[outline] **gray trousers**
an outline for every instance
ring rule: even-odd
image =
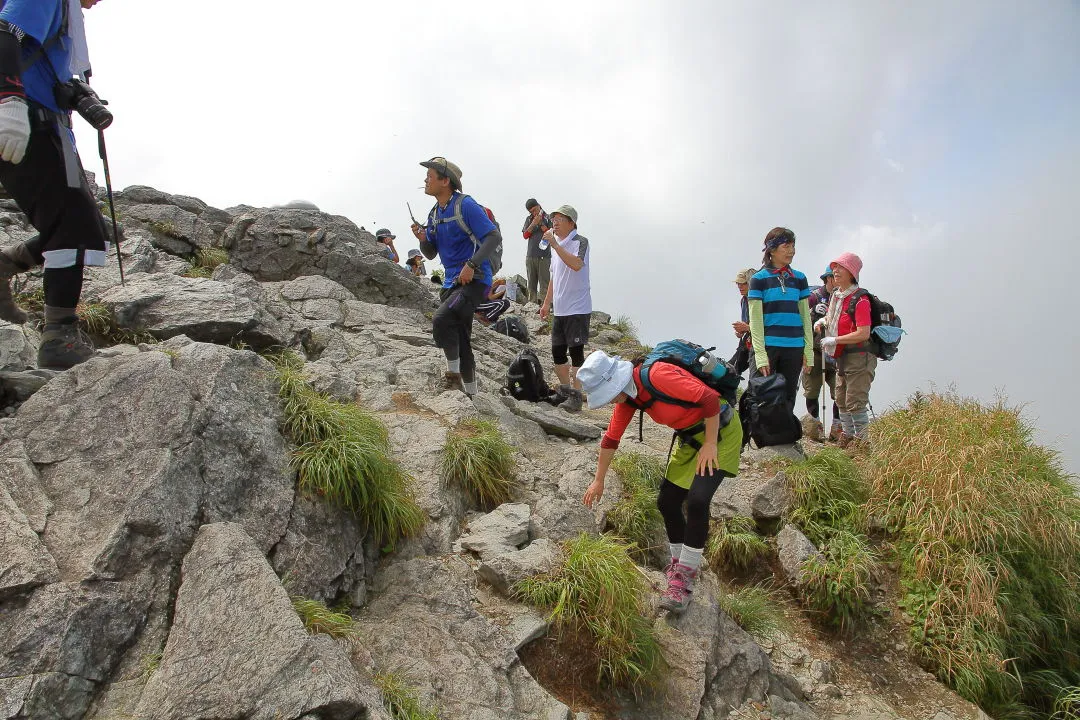
[[[528,300],[541,305],[546,294],[550,278],[550,257],[545,258],[537,257],[527,257],[526,260]]]

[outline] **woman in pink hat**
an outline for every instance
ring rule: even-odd
[[[821,344],[822,352],[836,358],[837,366],[835,393],[835,404],[839,406],[842,429],[840,444],[845,447],[853,441],[865,442],[869,420],[868,409],[870,388],[875,376],[877,358],[867,347],[871,331],[871,304],[867,292],[860,289],[858,282],[863,263],[855,253],[844,252],[830,263],[836,286],[831,298],[826,316],[817,321],[816,326],[826,329]]]

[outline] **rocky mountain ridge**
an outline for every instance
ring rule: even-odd
[[[545,616],[509,596],[514,581],[552,567],[562,541],[601,530],[621,486],[616,476],[595,512],[582,505],[606,415],[517,402],[497,392],[520,343],[477,326],[475,333],[480,395],[437,391],[444,363],[429,334],[434,288],[381,257],[375,238],[343,217],[297,208],[212,208],[197,199],[136,186],[117,194],[127,284],[121,285],[116,265],[87,271],[84,301],[102,313],[99,334],[115,343],[68,373],[47,373],[29,368],[39,338],[34,327],[0,324],[0,378],[7,417],[0,424],[0,720],[51,718],[283,718],[303,720],[390,718],[373,678],[380,671],[400,671],[441,718],[588,718],[976,718],[981,714],[896,653],[859,663],[806,628],[763,647],[717,607],[722,587],[708,571],[686,615],[656,619],[668,668],[662,688],[641,698],[614,693],[603,708],[540,684],[521,656],[549,628]],[[386,424],[394,456],[410,475],[427,523],[417,535],[384,548],[357,517],[299,489],[283,425],[275,368],[256,352],[289,347],[303,357],[305,375],[317,390],[345,403],[361,402]],[[515,446],[518,486],[511,502],[483,514],[440,480],[439,459],[449,428],[476,416],[494,421]],[[773,451],[752,451],[744,459],[744,474],[722,486],[713,513],[780,522],[786,489],[771,467]],[[358,622],[357,638],[347,642],[305,632],[289,595],[346,604]],[[0,201],[0,242],[14,242],[34,233],[10,201]],[[208,277],[190,277],[193,255],[214,248],[229,255]],[[780,541],[780,564],[794,564],[814,550],[789,532]],[[594,336],[602,344],[620,339],[607,316],[595,313]],[[669,435],[650,426],[645,447],[662,457]],[[534,313],[521,313],[542,348],[541,324]],[[39,281],[31,277],[19,288],[30,299]],[[889,677],[903,679],[905,693],[892,693]]]

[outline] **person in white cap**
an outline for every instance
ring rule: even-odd
[[[582,404],[581,387],[574,376],[584,360],[584,346],[588,339],[592,308],[591,296],[589,240],[577,232],[578,212],[572,206],[562,205],[551,213],[552,228],[543,237],[550,242],[553,253],[551,260],[551,280],[540,309],[540,317],[546,319],[554,307],[554,319],[551,333],[552,353],[556,374],[563,386],[562,390],[569,398],[560,406],[571,412],[579,410]]]
[[[599,350],[590,354],[576,375],[587,395],[590,409],[616,403],[607,429],[601,441],[596,475],[582,499],[591,508],[603,495],[606,475],[623,433],[637,411],[642,410],[658,423],[673,428],[679,441],[676,451],[670,456],[656,503],[664,521],[670,549],[670,562],[665,571],[669,585],[661,597],[660,606],[672,612],[681,612],[689,605],[709,530],[711,500],[722,479],[737,475],[742,444],[742,427],[736,411],[714,390],[682,368],[666,362],[655,362],[650,369],[648,379],[657,392],[686,403],[679,405],[652,397],[640,379],[640,366]]]

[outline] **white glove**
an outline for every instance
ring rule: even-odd
[[[821,339],[821,347],[822,351],[831,357],[835,356],[835,352],[837,344],[837,339],[834,335]]]
[[[824,330],[827,324],[827,318],[822,317],[813,324],[813,330],[817,332]]]
[[[30,128],[28,109],[27,104],[22,99],[12,98],[0,104],[0,160],[14,164],[18,164],[23,160],[29,140]]]

